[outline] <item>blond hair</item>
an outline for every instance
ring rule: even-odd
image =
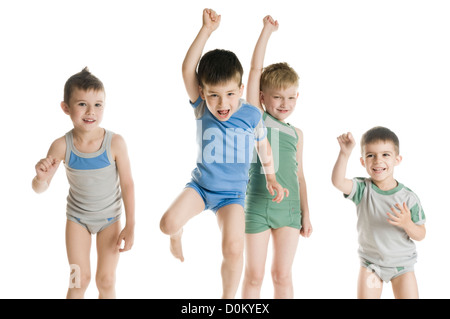
[[[299,77],[295,70],[286,63],[276,63],[268,66],[264,68],[261,75],[260,84],[260,90],[262,91],[268,88],[279,89],[286,89],[292,86],[298,86],[299,82]]]

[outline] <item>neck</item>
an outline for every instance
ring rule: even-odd
[[[382,181],[376,181],[372,180],[372,181],[380,190],[384,191],[388,191],[393,189],[398,186],[398,182],[393,178],[391,179],[390,179]]]

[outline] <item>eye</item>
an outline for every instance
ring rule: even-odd
[[[95,104],[96,107],[100,107],[104,106],[100,103]]]
[[[388,153],[384,153],[383,155],[384,157],[388,157],[391,155]]]
[[[366,158],[372,158],[373,156],[373,154],[370,154],[366,155]]]
[[[78,103],[79,106],[83,106],[83,107],[87,105],[85,104],[87,103],[82,102]]]
[[[234,92],[230,92],[229,91],[228,96],[232,96],[236,94]]]

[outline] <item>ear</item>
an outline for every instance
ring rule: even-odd
[[[69,107],[63,100],[60,105],[62,109],[65,114],[70,115]]]
[[[242,84],[239,91],[239,97],[243,97],[242,96],[244,92],[244,84]]]
[[[363,157],[360,157],[360,161],[362,166],[365,167],[365,162]]]
[[[397,155],[396,158],[395,166],[399,165],[400,164],[402,160],[402,156],[401,155]]]
[[[260,103],[261,105],[265,105],[264,99],[264,95],[263,91],[260,91],[259,94]]]
[[[203,89],[199,84],[199,93],[202,100],[206,100],[205,97]]]

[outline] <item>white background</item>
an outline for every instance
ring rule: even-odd
[[[124,136],[128,144],[136,190],[136,235],[134,248],[121,256],[117,272],[117,297],[122,298],[219,298],[221,294],[220,266],[221,262],[220,234],[214,214],[206,212],[192,220],[185,228],[184,244],[185,262],[181,263],[169,253],[169,239],[158,230],[161,216],[189,179],[196,160],[195,121],[181,77],[181,64],[187,50],[201,26],[202,9],[210,6],[223,16],[221,26],[211,37],[205,50],[222,48],[234,51],[243,63],[245,84],[252,52],[262,27],[262,18],[269,13],[280,22],[280,28],[270,39],[265,64],[282,61],[290,63],[300,74],[300,95],[295,112],[288,121],[304,131],[304,168],[307,181],[310,213],[314,231],[310,239],[301,238],[293,268],[295,298],[355,298],[358,268],[355,206],[331,186],[331,171],[338,153],[337,135],[352,131],[358,142],[362,133],[376,125],[384,125],[395,131],[400,138],[403,161],[396,169],[395,177],[419,195],[427,217],[427,237],[416,245],[419,255],[416,271],[421,298],[449,298],[449,259],[448,160],[449,156],[447,122],[450,80],[449,44],[450,6],[447,1],[348,1],[229,0],[225,1],[1,1],[0,6],[0,168],[0,225],[2,232],[2,250],[0,256],[0,298],[64,298],[68,284],[68,267],[64,241],[66,200],[68,185],[62,165],[47,192],[38,196],[31,189],[35,163],[45,155],[52,141],[71,129],[71,122],[59,107],[66,79],[86,66],[103,81],[108,96],[103,126]],[[348,177],[367,175],[359,163],[359,150],[357,146],[349,163]],[[272,298],[269,260],[261,297]],[[93,279],[85,297],[96,298],[97,293]],[[382,298],[392,298],[391,285],[386,284]],[[95,248],[93,244],[91,269],[95,273]]]

